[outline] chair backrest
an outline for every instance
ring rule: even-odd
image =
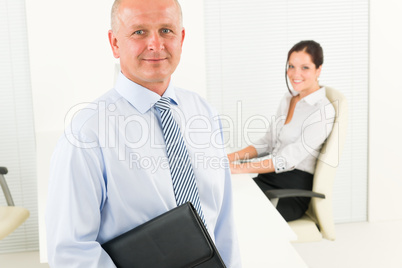
[[[333,217],[332,200],[333,183],[336,171],[344,145],[346,137],[346,133],[348,121],[348,109],[346,99],[342,93],[330,87],[326,87],[326,95],[329,100],[335,109],[335,119],[332,131],[331,132],[323,146],[317,160],[313,183],[313,191],[320,193],[325,194],[326,199],[312,198],[310,204],[309,208],[306,214],[316,221],[324,238],[331,240],[335,240],[335,230]]]

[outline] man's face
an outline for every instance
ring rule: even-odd
[[[131,80],[139,84],[152,90],[161,87],[165,89],[170,81],[171,74],[174,72],[180,60],[185,32],[181,24],[180,11],[174,0],[139,0],[135,1],[123,0],[120,6],[117,18],[118,30],[116,32],[109,31],[109,38],[112,48],[114,56],[120,59],[121,70],[124,75]]]

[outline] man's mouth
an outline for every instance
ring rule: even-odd
[[[152,62],[160,62],[165,60],[168,58],[147,58],[142,60],[145,60],[143,61]]]

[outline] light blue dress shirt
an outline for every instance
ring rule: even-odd
[[[115,267],[112,261],[99,245],[177,206],[174,194],[159,113],[153,106],[161,98],[157,94],[134,83],[121,74],[114,88],[75,115],[71,123],[59,141],[52,158],[46,219],[48,256],[50,266],[59,268],[64,267]],[[239,249],[234,224],[230,172],[223,146],[220,122],[216,112],[201,98],[196,94],[170,85],[163,96],[173,99],[172,112],[182,131],[193,166],[202,206],[209,232],[217,247],[227,267],[240,267]]]

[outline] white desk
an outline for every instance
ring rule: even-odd
[[[296,239],[296,235],[254,182],[250,174],[241,174],[239,175],[232,175],[234,207],[235,218],[243,266],[245,268],[261,268],[265,267],[286,268],[302,268],[307,266],[289,242]]]

